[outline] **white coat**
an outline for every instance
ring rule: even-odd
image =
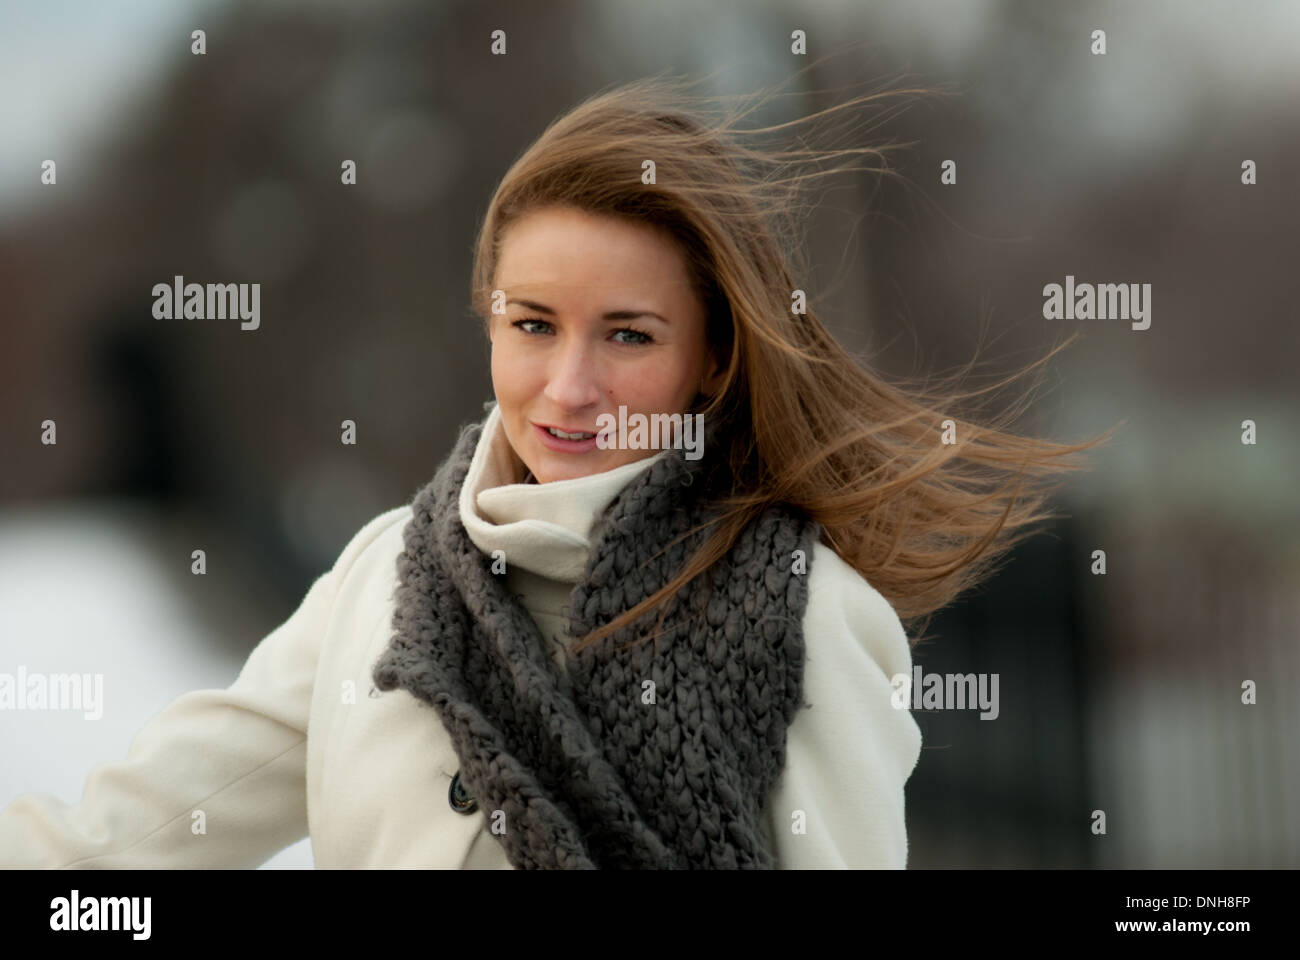
[[[466,815],[452,808],[447,793],[459,760],[435,711],[402,689],[371,697],[371,667],[390,641],[398,556],[411,509],[405,505],[372,518],[345,547],[332,569],[316,580],[293,615],[259,642],[230,688],[187,692],[158,714],[135,736],[125,760],[91,770],[80,803],[70,806],[48,794],[25,794],[0,813],[0,868],[252,868],[309,834],[317,868],[510,868],[482,810]],[[893,707],[891,677],[911,672],[911,656],[902,624],[886,600],[830,549],[818,543],[810,560],[803,703],[788,730],[786,765],[765,803],[765,824],[779,868],[903,868],[907,862],[903,788],[919,756],[921,733],[909,710]],[[584,567],[593,521],[626,483],[654,460],[650,457],[597,475],[539,485],[520,483],[496,406],[492,407],[462,491],[460,512],[470,538],[487,553],[500,548],[508,559],[508,581],[552,645],[564,641],[561,609]],[[204,811],[205,833],[191,830],[198,810]]]

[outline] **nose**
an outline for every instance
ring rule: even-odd
[[[568,410],[580,409],[598,402],[601,396],[597,369],[593,357],[579,338],[569,338],[565,343],[559,344],[551,356],[551,367],[544,396],[558,407]]]

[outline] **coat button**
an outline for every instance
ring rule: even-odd
[[[454,811],[464,814],[472,814],[478,807],[476,799],[468,793],[461,781],[459,770],[452,779],[449,791],[449,804]]]

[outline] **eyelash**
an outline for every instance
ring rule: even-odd
[[[653,336],[647,332],[627,325],[612,332],[616,333],[627,332],[635,334],[645,339],[638,342],[622,342],[628,346],[645,346],[655,343]],[[543,335],[535,331],[524,330],[522,325],[532,323],[543,323],[549,326],[549,322],[540,318],[530,317],[512,321],[511,326],[520,329],[524,334],[538,336]]]

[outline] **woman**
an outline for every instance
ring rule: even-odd
[[[791,310],[801,291],[777,226],[803,183],[841,168],[789,175],[799,163],[880,151],[766,153],[743,145],[736,118],[705,122],[675,83],[653,79],[597,95],[551,125],[498,185],[478,240],[473,295],[489,340],[495,398],[411,503],[369,521],[287,621],[258,644],[232,687],[183,695],[139,733],[125,762],[95,769],[78,806],[26,794],[0,815],[0,854],[6,867],[252,867],[309,833],[318,867],[813,868],[905,867],[904,785],[919,756],[921,735],[909,711],[893,706],[894,678],[910,674],[910,645],[901,619],[931,614],[968,587],[1037,519],[1044,494],[1024,495],[1018,480],[1064,468],[1055,459],[1078,450],[969,425],[949,409],[954,399],[907,395],[880,382],[845,354],[811,311]],[[674,414],[685,418],[655,446],[630,424]],[[982,478],[958,477],[970,465],[993,469]],[[1015,469],[1016,490],[993,482]]]

